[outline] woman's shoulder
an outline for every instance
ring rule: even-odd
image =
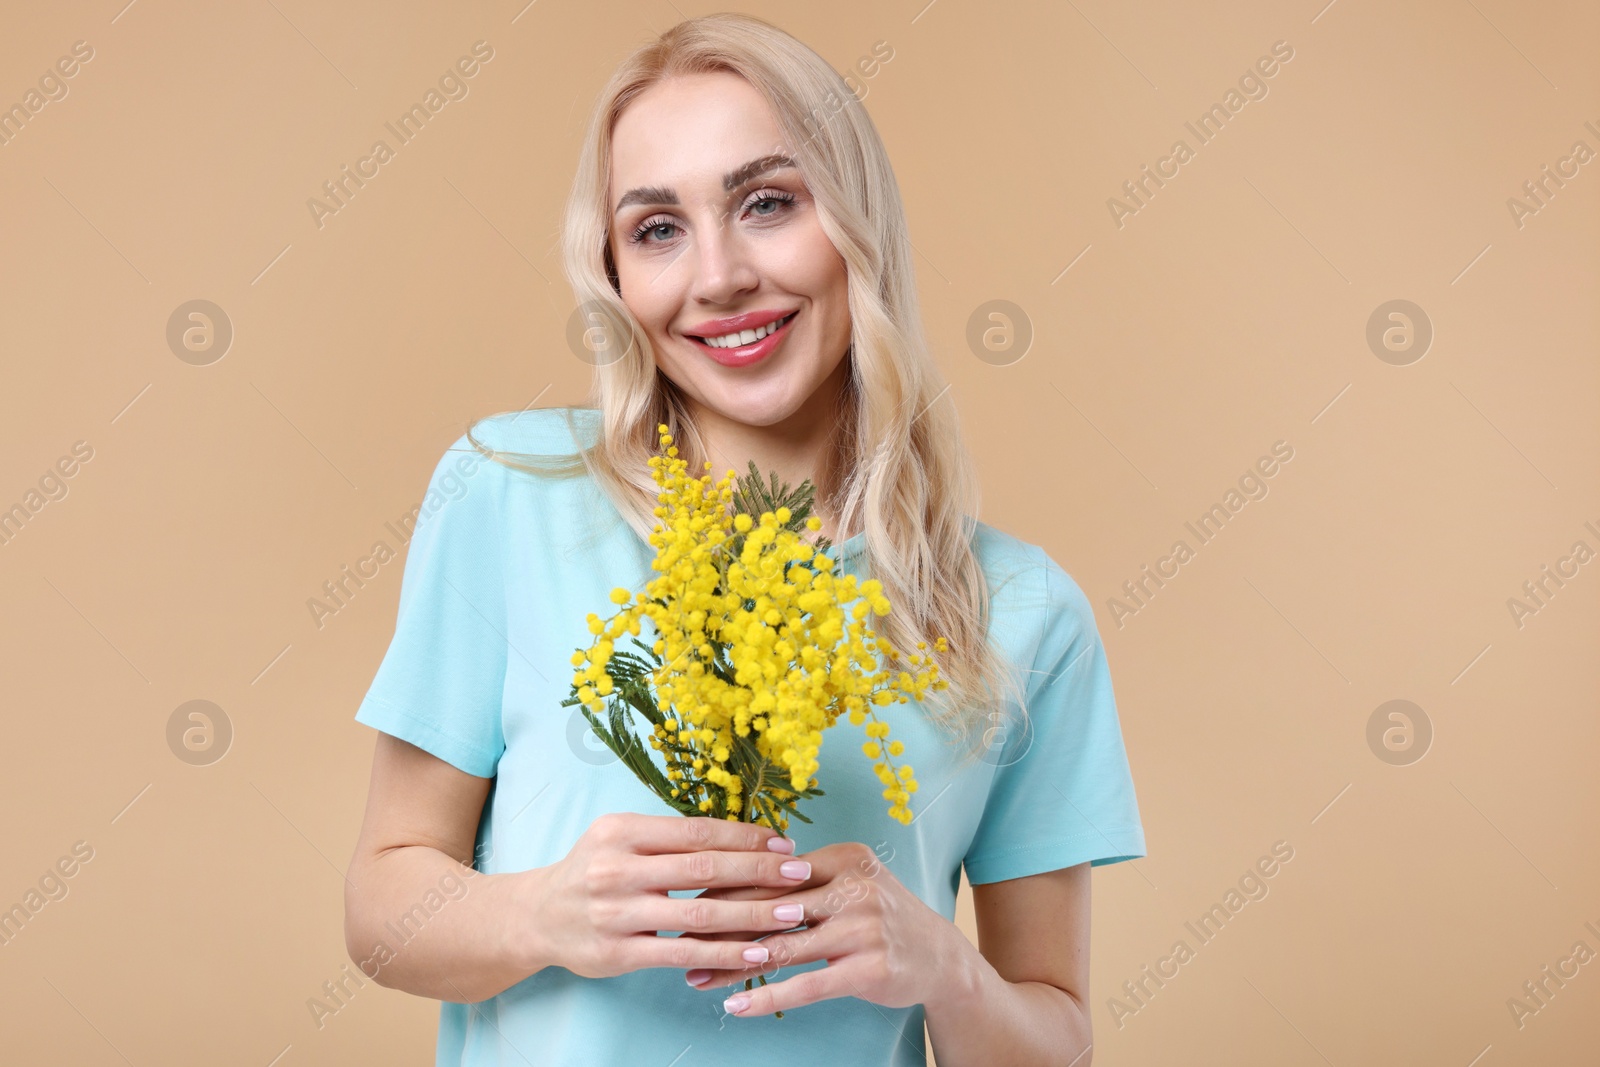
[[[547,407],[501,412],[480,418],[470,426],[469,435],[464,434],[458,443],[471,449],[473,440],[494,451],[525,455],[556,456],[572,455],[593,444],[600,430],[600,413],[598,409],[582,407]]]
[[[991,614],[997,620],[1008,620],[1040,636],[1047,630],[1096,631],[1093,609],[1086,595],[1071,574],[1043,548],[980,520],[975,525],[972,544],[989,586]]]

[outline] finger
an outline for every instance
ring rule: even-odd
[[[791,895],[792,890],[786,890],[782,887],[760,886],[743,886],[708,889],[693,899],[737,901],[771,901],[778,902]],[[685,933],[685,936],[727,940],[755,940],[767,935],[771,930],[717,930]],[[815,878],[806,884],[814,886]]]
[[[699,989],[716,989],[753,978],[758,974],[769,977],[787,967],[792,967],[824,959],[834,961],[848,954],[848,946],[842,943],[843,930],[824,921],[804,930],[771,934],[754,943],[767,953],[766,960],[754,961],[755,954],[744,955],[730,968],[694,968],[685,973],[685,982]]]
[[[813,888],[833,878],[860,872],[863,877],[872,877],[881,866],[874,853],[864,845],[845,843],[828,845],[791,857],[791,861],[803,861],[811,864],[812,875],[796,888]],[[767,899],[788,891],[781,886],[763,885],[752,879],[747,884],[732,886],[710,886],[700,895],[714,899]],[[779,865],[785,862],[780,856]]]
[[[750,991],[740,990],[725,998],[723,1004],[724,1011],[740,1017],[761,1016],[843,996],[854,995],[857,987],[850,979],[851,960],[843,960],[824,967],[806,971],[780,982],[754,985]]]
[[[778,887],[780,892],[803,886],[812,878],[812,864],[807,860],[790,858],[782,854],[720,851],[700,851],[684,853],[642,856],[628,866],[629,889],[658,891],[745,886]]]
[[[687,969],[726,970],[754,965],[743,956],[747,950],[755,957],[766,951],[754,941],[714,940],[684,936],[677,937],[643,934],[627,939],[629,970],[647,967]]]
[[[687,817],[676,815],[646,815],[635,813],[609,813],[600,818],[608,835],[639,854],[675,853],[714,850],[794,853],[795,843],[769,827],[708,817]]]
[[[802,887],[799,883],[787,886],[749,885],[715,887],[709,888],[700,894],[700,898],[726,900],[765,900],[784,895]],[[806,885],[816,880],[814,876]]]
[[[853,849],[835,844],[824,846],[791,858],[811,863],[812,875],[795,888],[814,888],[833,878],[858,871],[869,878],[868,865],[877,861],[875,855],[863,845]],[[788,891],[780,887],[756,884],[752,882],[738,886],[711,886],[701,896],[717,899],[737,900],[744,899],[768,899]]]
[[[740,940],[754,942],[766,935],[761,931],[739,930],[730,930],[728,931],[713,931],[697,933],[685,933],[681,936],[690,937],[695,937],[708,940]]]
[[[802,922],[808,910],[798,897],[787,897],[773,901],[755,901],[735,902],[647,895],[620,925],[621,929],[631,932],[678,931],[689,937],[713,938],[707,936],[721,933],[750,932],[752,937],[794,928]]]

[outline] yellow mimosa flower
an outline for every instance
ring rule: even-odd
[[[923,643],[907,658],[864,624],[869,613],[881,618],[893,609],[880,581],[838,573],[823,541],[813,546],[801,534],[821,530],[821,518],[810,513],[813,491],[808,481],[796,492],[762,480],[752,464],[748,479],[730,470],[722,478],[692,477],[664,424],[658,427],[659,453],[648,462],[658,488],[651,577],[640,594],[618,587],[608,595],[619,611],[608,619],[585,617],[594,645],[573,654],[573,694],[568,701],[596,714],[608,706],[628,724],[635,712],[650,720],[649,748],[611,733],[596,715],[590,723],[638,777],[683,814],[751,821],[784,831],[799,802],[817,793],[820,748],[825,731],[844,715],[870,739],[861,747],[883,785],[890,816],[907,825],[913,817],[906,803],[917,787],[909,766],[890,764],[905,748],[899,740],[881,744],[891,730],[875,709],[916,700],[948,685]],[[626,632],[632,639],[627,650],[614,642]],[[660,751],[664,769],[648,757]],[[643,624],[654,634],[640,641]],[[947,651],[941,636],[933,648]]]

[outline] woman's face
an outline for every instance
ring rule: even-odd
[[[845,264],[820,226],[816,207],[796,165],[787,162],[783,136],[760,94],[737,74],[717,73],[670,78],[652,86],[627,106],[614,125],[608,207],[612,209],[610,244],[624,302],[651,338],[658,367],[697,405],[730,420],[752,426],[776,426],[793,416],[829,382],[836,388],[848,371],[843,359],[851,338]],[[757,339],[753,331],[779,327],[770,337]],[[802,418],[826,417],[814,409]]]

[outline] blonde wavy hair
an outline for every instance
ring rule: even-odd
[[[924,337],[903,204],[885,147],[859,100],[829,63],[797,39],[762,19],[739,13],[718,13],[684,20],[626,58],[602,90],[592,112],[565,212],[562,245],[565,271],[580,307],[593,310],[630,342],[620,358],[595,366],[589,404],[600,412],[601,431],[594,445],[568,457],[541,457],[486,448],[467,432],[480,452],[508,466],[544,476],[591,475],[643,539],[655,528],[656,490],[647,463],[657,445],[657,425],[667,424],[693,472],[702,468],[707,453],[679,387],[658,369],[647,334],[624,305],[611,252],[610,154],[613,125],[630,102],[658,81],[681,75],[731,71],[765,97],[816,205],[821,226],[846,263],[851,321],[850,369],[825,477],[816,480],[831,491],[817,502],[842,531],[864,530],[866,572],[879,579],[895,610],[868,623],[900,650],[943,634],[950,649],[938,659],[951,687],[921,702],[932,724],[965,744],[963,760],[977,759],[989,746],[992,731],[973,727],[998,722],[1005,707],[1024,714],[1017,672],[989,643],[989,585],[971,544],[979,495],[973,464],[960,438],[955,411]]]

